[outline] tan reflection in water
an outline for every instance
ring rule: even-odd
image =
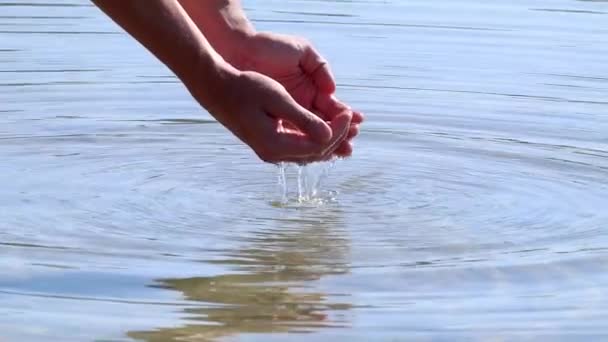
[[[209,262],[224,265],[234,273],[211,277],[199,277],[183,279],[164,279],[159,281],[160,287],[181,291],[188,300],[201,302],[200,307],[184,309],[184,314],[191,323],[182,327],[162,329],[154,331],[128,333],[130,337],[150,342],[171,341],[212,341],[225,336],[246,333],[307,332],[322,328],[346,326],[349,322],[340,313],[351,308],[351,304],[347,303],[348,297],[335,295],[331,296],[314,288],[314,282],[324,276],[348,273],[349,254],[348,241],[340,230],[336,212],[329,217],[324,217],[314,221],[288,219],[278,222],[277,228],[256,232],[246,239],[247,247],[227,252],[224,260]]]

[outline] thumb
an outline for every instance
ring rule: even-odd
[[[332,139],[332,131],[328,124],[316,115],[301,106],[286,92],[281,92],[278,101],[274,102],[274,106],[270,113],[275,116],[284,119],[288,121],[309,137],[313,141],[319,143],[326,143]]]

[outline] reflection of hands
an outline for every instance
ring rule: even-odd
[[[221,69],[210,82],[199,82],[193,77],[188,87],[195,98],[221,123],[241,140],[252,148],[261,159],[267,162],[279,162],[283,161],[305,163],[329,159],[352,130],[350,125],[353,114],[349,111],[333,112],[327,123],[297,103],[289,94],[282,85],[270,78],[259,73],[248,71],[242,72],[228,66]]]

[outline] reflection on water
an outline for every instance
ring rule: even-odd
[[[241,333],[307,332],[326,327],[345,327],[349,325],[348,316],[342,313],[353,307],[345,294],[319,292],[312,284],[324,277],[344,275],[349,272],[349,249],[340,218],[340,211],[323,209],[321,213],[315,213],[315,220],[292,217],[281,218],[276,227],[266,228],[244,239],[245,247],[232,251],[225,251],[226,258],[203,262],[221,265],[230,269],[231,273],[208,277],[194,277],[182,279],[159,279],[157,287],[182,292],[185,299],[196,303],[183,311],[190,323],[180,328],[167,328],[146,332],[131,332],[128,336],[147,341],[191,341],[210,341],[223,336]]]

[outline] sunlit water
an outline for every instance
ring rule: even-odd
[[[351,159],[300,171],[311,174],[298,184],[297,167],[288,167],[282,184],[278,166],[264,164],[197,106],[171,74],[85,0],[48,1],[0,0],[0,321],[0,341],[256,341],[565,340],[598,341],[608,338],[608,3],[604,1],[547,0],[489,1],[380,1],[244,1],[258,28],[308,36],[331,61],[338,83],[338,95],[368,116]]]

